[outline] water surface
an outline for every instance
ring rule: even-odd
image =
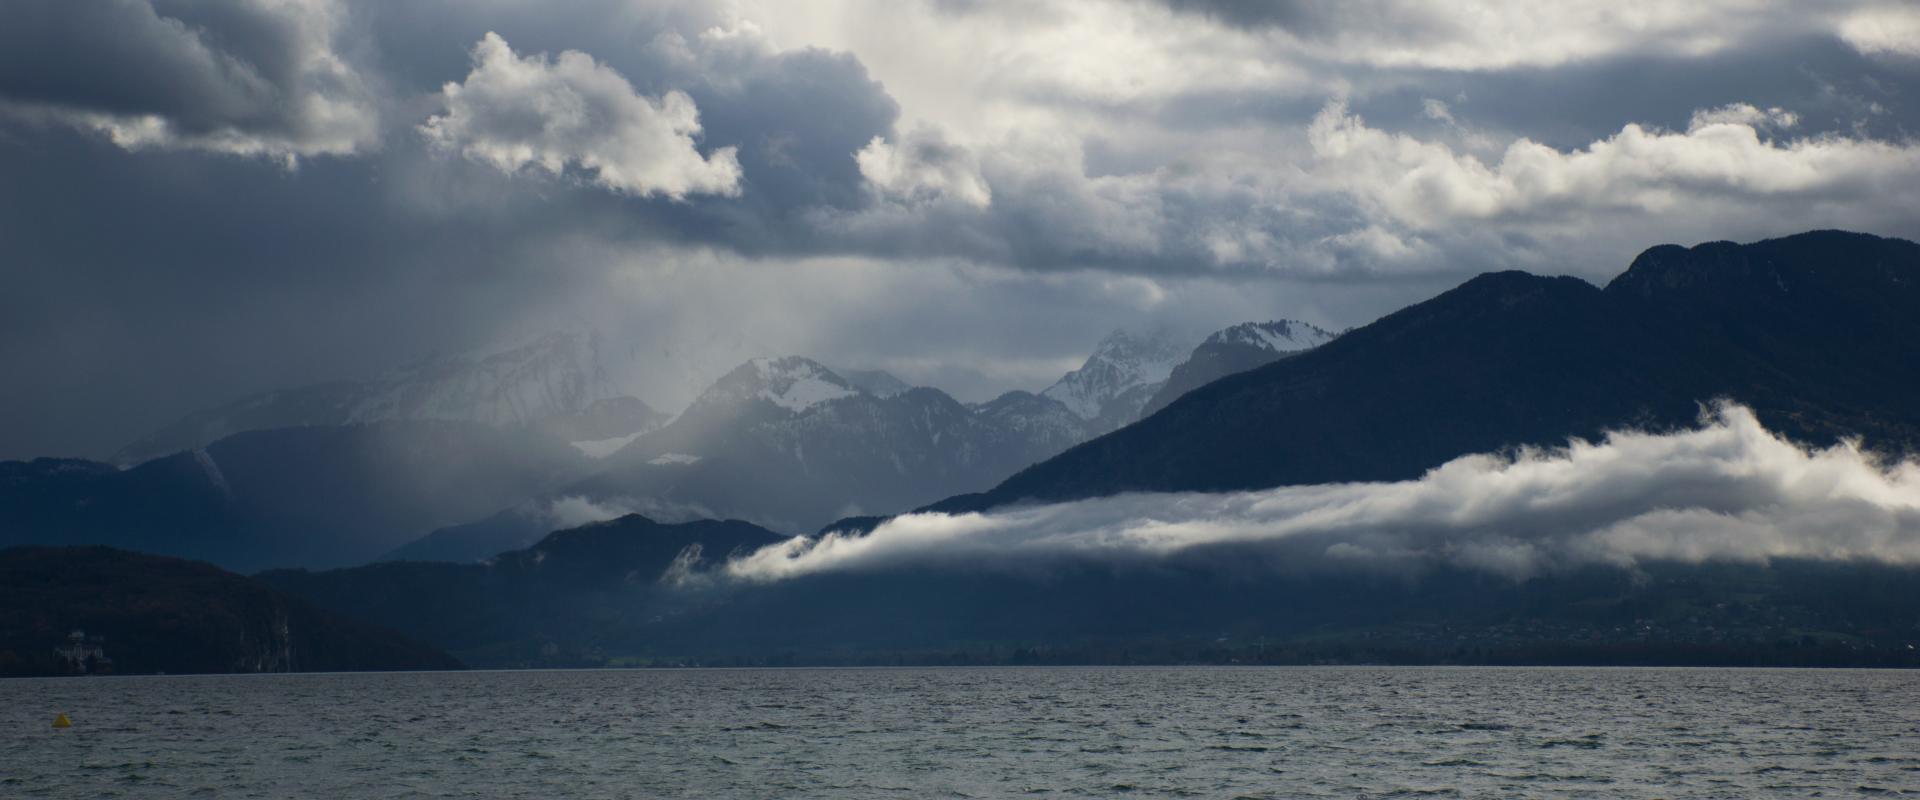
[[[1109,796],[1180,797],[1797,797],[1920,792],[1920,673],[1886,671],[1322,668],[1011,668],[1005,669],[576,671],[0,680],[0,797],[776,797],[857,798]],[[49,727],[59,711],[73,717],[71,730]]]

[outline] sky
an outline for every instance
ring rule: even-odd
[[[669,412],[746,357],[803,353],[840,367],[881,368],[970,400],[1047,385],[1115,327],[1209,330],[1244,321],[1290,317],[1341,330],[1426,298],[1480,272],[1511,268],[1605,281],[1653,244],[1762,239],[1826,226],[1920,239],[1920,6],[1877,2],[1239,2],[1235,0],[580,0],[571,3],[318,0],[13,0],[0,6],[0,455],[102,455],[188,412],[249,393],[380,372],[428,355],[499,348],[552,329],[589,327],[627,346],[640,366],[632,391]]]

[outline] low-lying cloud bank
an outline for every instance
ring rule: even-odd
[[[1337,566],[1400,570],[1439,567],[1467,568],[1520,579],[1588,565],[1632,566],[1642,561],[1763,563],[1778,558],[1920,564],[1920,462],[1887,462],[1851,444],[1810,451],[1767,432],[1748,408],[1722,404],[1704,416],[1700,428],[1668,434],[1617,431],[1598,442],[1575,441],[1565,448],[1460,457],[1412,481],[1301,486],[1227,494],[1135,494],[974,514],[912,514],[890,520],[864,536],[849,532],[797,538],[729,561],[723,571],[734,579],[763,582],[836,571],[921,566],[1016,568],[1047,560],[1153,563],[1230,547],[1238,555],[1253,547],[1270,556],[1264,563],[1302,569]]]

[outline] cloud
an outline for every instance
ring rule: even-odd
[[[991,204],[992,194],[971,153],[950,143],[935,129],[921,127],[891,143],[878,136],[855,155],[862,175],[883,195],[891,200],[908,203],[956,202],[977,208],[984,208]]]
[[[659,522],[672,523],[719,518],[713,511],[697,504],[679,503],[656,497],[620,497],[597,500],[581,495],[568,495],[533,503],[522,509],[521,513],[535,520],[546,530],[561,530],[614,519],[637,513]]]
[[[1604,280],[1653,243],[1765,238],[1820,226],[1920,237],[1920,195],[1906,162],[1918,121],[1912,59],[1849,44],[1842,20],[1902,4],[1612,4],[1583,9],[1468,3],[1241,3],[1224,0],[729,1],[593,0],[556,4],[354,0],[19,0],[0,10],[0,241],[0,366],[25,378],[0,384],[0,448],[7,456],[104,454],[180,414],[252,392],[374,373],[430,351],[459,351],[569,323],[579,307],[647,358],[646,398],[665,409],[748,356],[797,350],[831,362],[884,367],[975,399],[1044,385],[1106,332],[1150,314],[1205,327],[1290,315],[1345,328],[1428,296],[1478,270],[1517,268]],[[431,117],[456,121],[442,86],[452,80],[477,105],[475,46],[491,30],[506,39],[499,65],[554,92],[504,92],[445,145],[416,129]],[[1310,136],[1330,97],[1345,97],[1354,148],[1325,158]],[[664,145],[630,148],[614,123],[627,108],[649,113]],[[572,98],[610,123],[547,129]],[[587,156],[659,167],[666,177],[590,167]],[[1521,142],[1545,167],[1528,174],[1506,149]],[[566,50],[591,68],[563,74]],[[297,174],[261,163],[299,157]]]
[[[1839,36],[1851,46],[1867,55],[1893,55],[1911,58],[1920,56],[1920,10],[1910,5],[1883,5],[1860,9],[1843,16],[1838,25]]]
[[[462,83],[446,83],[440,95],[446,111],[430,117],[418,130],[434,147],[455,152],[510,174],[532,165],[558,177],[571,165],[586,171],[593,183],[618,192],[639,196],[661,195],[678,200],[693,194],[734,195],[740,191],[741,171],[734,147],[722,147],[702,156],[693,140],[702,131],[694,101],[682,91],[669,91],[656,100],[639,95],[625,77],[582,52],[569,50],[550,60],[545,54],[519,58],[501,36],[489,31],[472,49],[473,68]]]
[[[1872,219],[1872,209],[1920,207],[1920,145],[1834,136],[1781,140],[1762,135],[1762,128],[1788,128],[1798,120],[1791,112],[1736,104],[1695,113],[1688,132],[1669,132],[1630,123],[1612,136],[1567,153],[1523,137],[1513,140],[1493,164],[1454,150],[1446,143],[1373,128],[1336,101],[1316,116],[1309,129],[1316,160],[1311,174],[1326,187],[1354,197],[1382,216],[1415,229],[1434,229],[1473,221],[1539,219],[1579,220],[1596,211],[1657,215],[1688,212],[1705,201],[1817,200],[1846,206],[1856,220]]]
[[[347,12],[330,0],[237,0],[228,4],[130,0],[73,3],[60,0],[20,0],[0,8],[0,112],[18,119],[57,123],[97,132],[126,149],[185,149],[286,158],[359,153],[379,145],[378,112],[368,80],[335,50],[335,40]]]
[[[1690,120],[1687,133],[1692,134],[1712,125],[1729,125],[1744,126],[1755,129],[1785,129],[1795,127],[1799,121],[1799,114],[1777,107],[1771,107],[1763,110],[1746,103],[1734,103],[1717,108],[1696,110]]]
[[[1805,13],[1787,5],[1754,0],[1708,0],[1680,4],[1651,0],[1623,0],[1602,4],[1541,4],[1515,0],[1365,0],[1350,3],[1262,2],[1255,0],[1153,0],[1177,12],[1207,17],[1230,27],[1264,33],[1321,58],[1380,67],[1476,71],[1551,66],[1655,51],[1701,56],[1734,47],[1779,29],[1804,23]]]
[[[1272,561],[1296,569],[1339,565],[1401,570],[1438,566],[1464,567],[1519,579],[1587,565],[1633,566],[1644,561],[1765,563],[1774,558],[1920,564],[1920,462],[1884,463],[1850,443],[1812,452],[1774,436],[1743,406],[1716,408],[1698,429],[1666,434],[1623,432],[1560,449],[1459,457],[1414,481],[1300,486],[1231,494],[1137,494],[961,515],[915,514],[892,519],[866,535],[831,533],[817,539],[801,537],[731,560],[723,569],[736,580],[769,581],[831,571],[883,569],[916,565],[1019,568],[1050,559],[1151,562],[1228,549],[1263,548],[1279,552]]]

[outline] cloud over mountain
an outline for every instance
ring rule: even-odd
[[[1298,486],[1227,494],[1132,494],[963,515],[915,514],[894,518],[867,534],[837,533],[770,546],[726,564],[728,576],[760,582],[838,570],[870,570],[929,565],[953,569],[1022,569],[1062,560],[1144,563],[1225,553],[1241,564],[1251,552],[1279,570],[1358,567],[1403,572],[1443,564],[1521,579],[1591,564],[1631,567],[1645,561],[1762,563],[1778,558],[1920,564],[1920,462],[1886,463],[1850,444],[1809,451],[1769,433],[1744,407],[1723,404],[1696,429],[1667,434],[1616,432],[1597,442],[1572,442],[1566,448],[1464,456],[1411,481]]]

